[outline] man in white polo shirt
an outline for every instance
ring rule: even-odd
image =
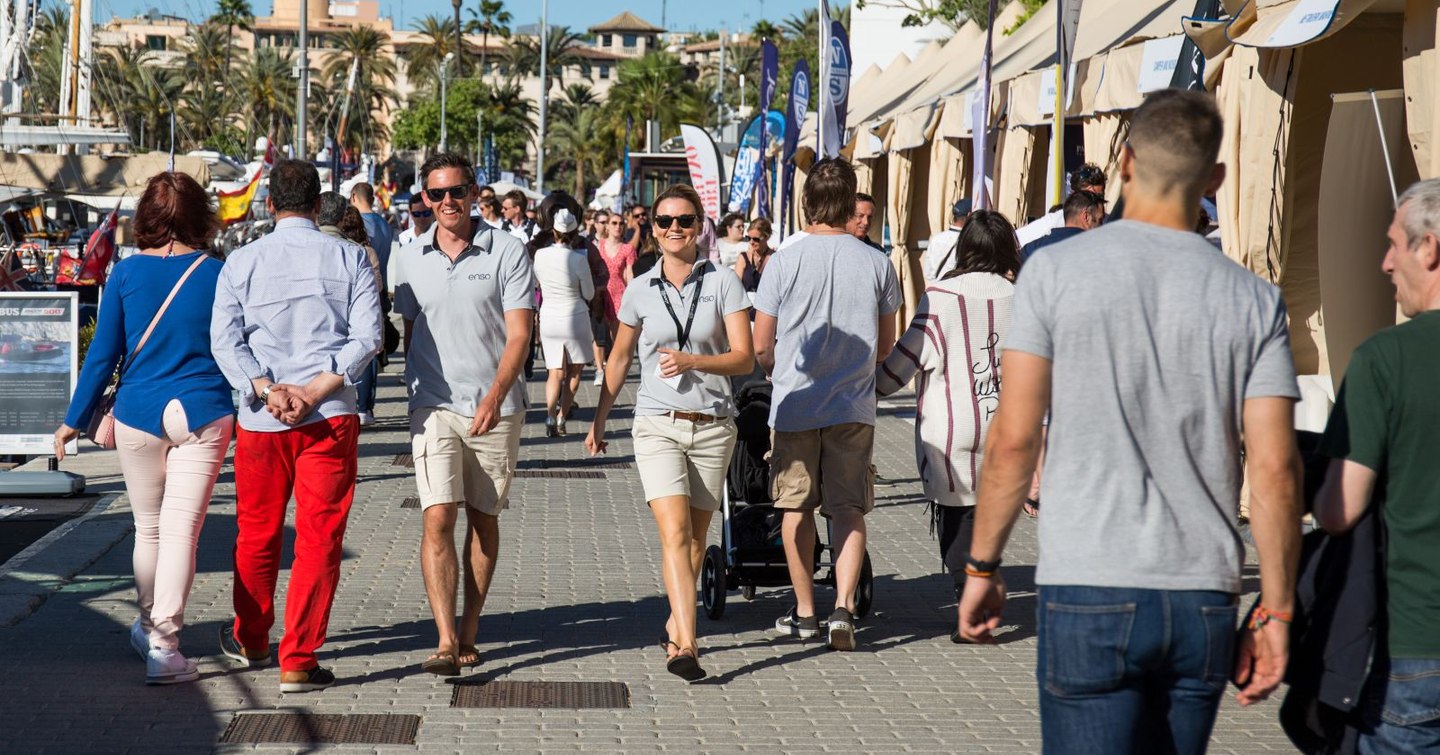
[[[406,375],[417,486],[424,511],[422,573],[439,634],[438,650],[421,665],[425,671],[451,677],[480,661],[475,643],[479,618],[498,557],[500,512],[508,506],[508,495],[525,412],[524,384],[517,380],[530,344],[534,282],[529,256],[517,238],[474,221],[469,212],[477,194],[470,162],[458,155],[443,152],[428,159],[419,170],[426,203],[436,214],[435,226],[399,252],[394,307],[405,320]],[[465,599],[457,633],[455,611],[458,568],[453,536],[460,505],[466,509],[465,562]]]

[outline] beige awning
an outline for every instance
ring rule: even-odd
[[[169,154],[153,152],[141,155],[120,157],[85,156],[32,153],[24,154],[0,153],[0,184],[66,194],[79,194],[117,197],[128,193],[139,195],[151,177],[168,169]],[[203,186],[210,182],[209,166],[199,157],[175,156],[175,165],[178,172],[187,173]]]
[[[1315,42],[1337,33],[1362,13],[1376,4],[1377,0],[1252,0],[1236,15],[1227,28],[1227,36],[1234,43],[1250,47],[1269,48],[1294,48]]]

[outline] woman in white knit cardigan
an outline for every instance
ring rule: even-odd
[[[986,431],[999,402],[1001,350],[1011,323],[1014,282],[1020,263],[1014,228],[999,212],[978,211],[969,216],[955,248],[956,267],[927,289],[915,316],[890,355],[877,369],[877,391],[881,396],[894,393],[917,377],[916,452],[919,473],[931,506],[931,532],[938,530],[943,564],[954,577],[957,597],[964,581],[964,567],[971,540],[978,476]]]

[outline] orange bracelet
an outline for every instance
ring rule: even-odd
[[[988,578],[993,578],[997,572],[993,571],[978,571],[967,565],[964,569],[965,575],[969,577]]]
[[[1288,625],[1292,623],[1293,619],[1293,613],[1272,611],[1262,605],[1258,605],[1252,615],[1249,622],[1249,629],[1254,630],[1259,629],[1271,621],[1276,621]]]

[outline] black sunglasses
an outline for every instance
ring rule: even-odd
[[[424,218],[431,217],[434,213],[430,210],[426,209],[424,210],[416,209],[411,212],[412,217],[420,218]]]
[[[464,200],[469,196],[472,190],[472,185],[468,184],[464,184],[445,188],[441,188],[425,189],[424,193],[429,202],[435,203],[439,203],[443,201],[447,194],[452,198],[456,200]]]
[[[767,240],[762,237],[750,236],[746,236],[749,242],[758,244],[763,243]]]
[[[663,215],[657,215],[654,220],[655,227],[663,230],[667,230],[671,228],[674,222],[678,222],[682,229],[692,229],[698,220],[698,216],[694,214],[684,214],[675,216]]]

